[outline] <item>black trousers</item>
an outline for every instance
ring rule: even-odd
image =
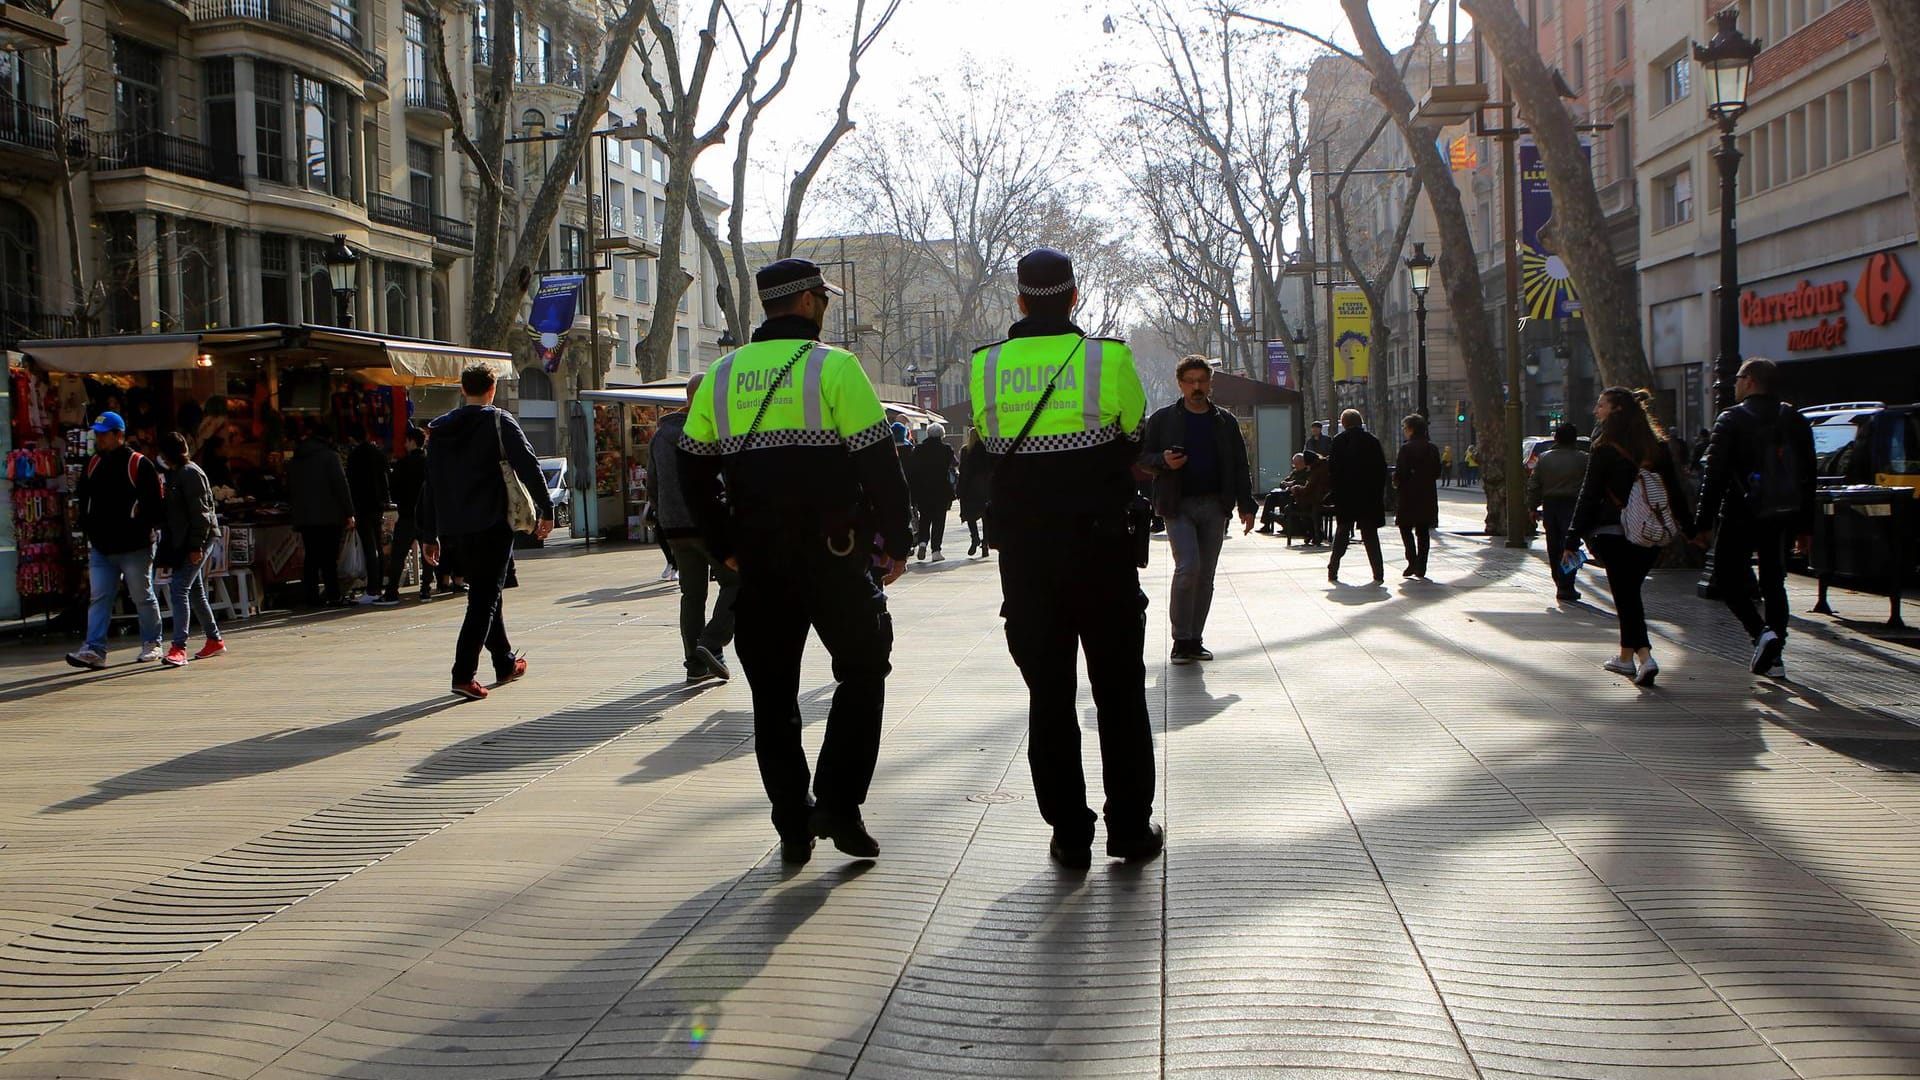
[[[388,561],[384,595],[390,598],[397,598],[410,550],[417,540],[418,532],[417,520],[412,514],[402,514],[397,517]],[[425,589],[430,578],[430,570],[423,560],[420,566],[420,585]],[[373,591],[370,583],[369,591]]]
[[[1065,844],[1090,842],[1096,819],[1088,805],[1077,709],[1077,655],[1084,650],[1096,714],[1103,766],[1104,814],[1110,836],[1131,836],[1144,830],[1150,821],[1155,784],[1154,749],[1145,695],[1144,645],[1147,598],[1141,588],[1129,537],[1081,534],[1066,530],[1012,530],[1003,538],[996,523],[1008,647],[1029,689],[1029,760],[1041,814]]]
[[[380,544],[384,509],[355,508],[356,530],[361,542],[366,569],[365,592],[371,595],[380,592],[384,579],[382,554]]]
[[[916,538],[918,543],[929,545],[932,551],[940,551],[947,517],[951,509],[951,502],[916,503],[916,509],[919,518]]]
[[[1659,549],[1639,546],[1617,535],[1600,535],[1589,538],[1588,545],[1604,562],[1606,575],[1617,613],[1621,647],[1631,649],[1650,648],[1642,591],[1642,585],[1657,561]]]
[[[782,836],[805,837],[809,811],[813,806],[851,812],[864,804],[876,765],[894,632],[884,593],[869,574],[868,552],[862,547],[845,556],[834,556],[818,535],[791,534],[750,539],[739,548],[739,591],[735,606],[735,649],[751,689],[758,765],[772,808],[773,825]],[[802,743],[799,692],[802,657],[811,628],[831,655],[836,687],[818,760],[811,777]]]
[[[1402,523],[1399,527],[1408,568],[1416,575],[1423,577],[1427,574],[1430,551],[1430,527],[1426,525],[1413,525]]]
[[[1753,639],[1769,628],[1785,639],[1790,618],[1785,584],[1787,550],[1793,530],[1789,522],[1763,522],[1731,516],[1722,519],[1715,551],[1715,583],[1725,603]],[[1764,618],[1752,599],[1755,589],[1754,562],[1758,564],[1758,586],[1764,605]]]
[[[513,664],[513,654],[503,620],[502,593],[512,552],[513,534],[504,521],[484,532],[441,536],[442,563],[451,563],[453,572],[463,577],[469,588],[465,615],[457,638],[451,675],[453,683],[460,684],[476,678],[482,646],[489,652],[496,677],[506,674]]]
[[[1384,561],[1380,545],[1378,526],[1357,525],[1354,519],[1336,514],[1336,526],[1329,566],[1329,574],[1337,574],[1339,566],[1350,544],[1353,532],[1357,527],[1360,532],[1375,579],[1382,579],[1384,575]]]
[[[1542,522],[1544,527],[1550,571],[1559,597],[1570,598],[1577,594],[1577,573],[1570,574],[1562,572],[1561,561],[1577,500],[1569,498],[1545,499],[1542,504]]]
[[[298,530],[301,536],[303,549],[302,581],[304,598],[309,606],[339,601],[342,597],[338,569],[338,563],[344,532],[343,526],[301,526]]]

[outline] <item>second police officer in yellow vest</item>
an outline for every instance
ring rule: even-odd
[[[1069,868],[1089,867],[1097,817],[1088,806],[1076,710],[1078,653],[1084,650],[1097,717],[1105,792],[1106,854],[1133,862],[1154,858],[1164,848],[1164,832],[1151,819],[1154,784],[1153,744],[1145,694],[1144,650],[1146,597],[1140,588],[1136,547],[1146,525],[1130,512],[1137,495],[1131,469],[1145,415],[1145,396],[1130,350],[1122,340],[1087,336],[1070,319],[1078,297],[1070,259],[1044,247],[1024,255],[1016,268],[1022,319],[1012,325],[1007,339],[982,348],[971,359],[971,399],[974,419],[992,462],[988,536],[1000,555],[1005,626],[1010,653],[1029,688],[1029,759],[1041,815],[1053,828],[1050,857]]]
[[[910,542],[908,492],[882,405],[855,355],[818,342],[830,295],[841,294],[810,261],[787,258],[759,270],[755,281],[768,319],[753,333],[751,343],[716,362],[691,401],[683,438],[688,494],[714,556],[739,568],[736,650],[752,692],[757,759],[786,863],[804,863],[811,855],[814,837],[829,838],[845,854],[871,859],[880,853],[860,814],[876,764],[893,632],[885,597],[872,572],[876,536],[885,558],[882,580],[890,584],[904,570]],[[812,785],[801,737],[799,705],[800,663],[810,627],[833,657],[836,688]],[[725,508],[715,488],[724,474]]]

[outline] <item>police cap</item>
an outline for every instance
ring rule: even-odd
[[[1023,256],[1017,264],[1017,278],[1019,291],[1023,296],[1046,297],[1062,295],[1076,288],[1071,259],[1065,254],[1052,248],[1037,248]]]
[[[796,258],[778,260],[762,268],[756,273],[756,289],[762,302],[777,300],[810,291],[822,289],[836,296],[843,296],[845,291],[837,285],[825,280],[819,267],[812,261]]]

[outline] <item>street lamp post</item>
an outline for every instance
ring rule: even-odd
[[[1423,418],[1428,417],[1428,365],[1425,298],[1430,282],[1430,276],[1435,260],[1424,252],[1424,243],[1414,242],[1412,254],[1404,260],[1409,276],[1409,286],[1415,298],[1417,330],[1417,386],[1415,412]]]
[[[361,256],[348,245],[343,234],[336,234],[324,257],[336,306],[335,314],[339,325],[346,328],[353,328],[353,311],[352,300],[357,287],[357,272]]]
[[[1721,189],[1720,281],[1718,302],[1720,326],[1719,347],[1716,359],[1714,405],[1717,413],[1733,406],[1733,384],[1741,358],[1739,349],[1737,236],[1735,206],[1738,171],[1742,156],[1737,146],[1735,132],[1739,116],[1745,110],[1752,65],[1763,45],[1747,38],[1737,29],[1738,8],[1730,6],[1715,14],[1716,33],[1706,46],[1695,43],[1692,50],[1706,77],[1709,94],[1708,114],[1718,122],[1722,140],[1710,153],[1718,164]]]

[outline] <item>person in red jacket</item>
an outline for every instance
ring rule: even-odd
[[[81,650],[66,655],[69,665],[87,670],[106,667],[107,637],[114,603],[123,579],[137,609],[142,646],[136,660],[144,662],[160,660],[162,626],[153,584],[154,532],[165,516],[164,486],[156,464],[127,445],[125,421],[117,412],[105,411],[93,423],[97,450],[86,466],[77,489],[82,529],[89,545],[90,596],[86,642]]]

